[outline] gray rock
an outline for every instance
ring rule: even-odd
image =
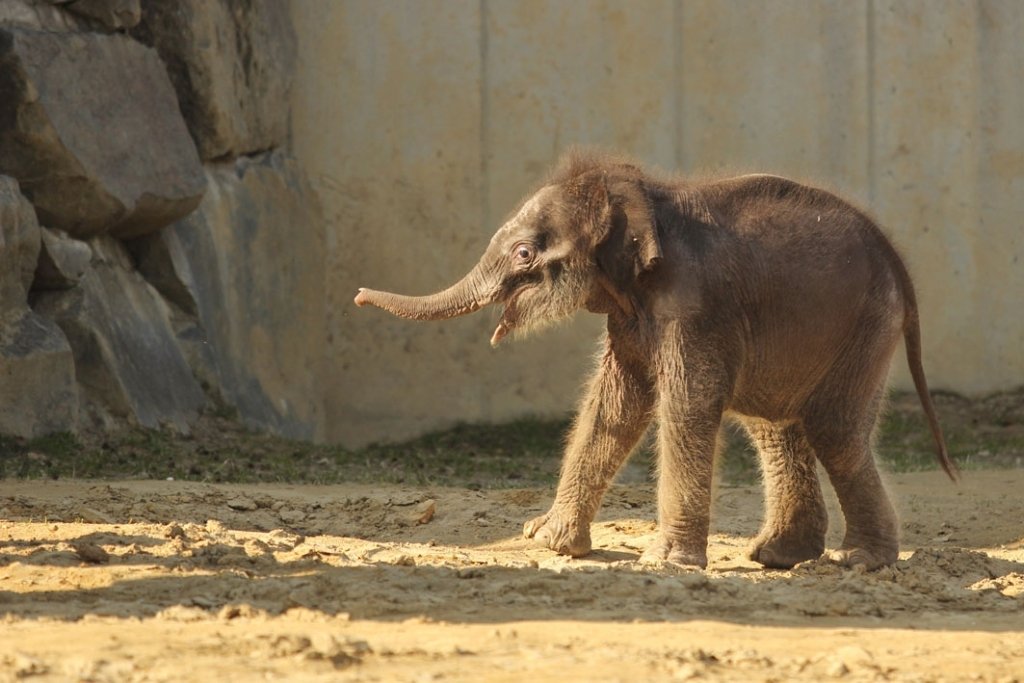
[[[0,176],[0,433],[32,437],[55,431],[73,430],[77,421],[78,403],[72,354],[67,341],[58,326],[29,310],[27,294],[40,250],[40,231],[32,205],[19,193],[17,183],[9,177]]]
[[[141,17],[140,0],[48,0],[53,4],[63,5],[66,9],[84,17],[97,21],[105,28],[110,30],[125,29],[131,28],[138,24]]]
[[[18,315],[27,307],[27,293],[31,285],[40,251],[41,234],[35,213],[31,205],[20,192],[17,181],[7,176],[0,175],[0,312],[13,309]]]
[[[210,344],[202,324],[199,320],[199,310],[195,295],[198,286],[192,277],[189,256],[186,250],[195,248],[196,237],[184,231],[166,229],[157,234],[137,239],[128,243],[140,273],[159,291],[177,314],[172,316],[173,325],[184,355],[195,376],[216,408],[232,408],[231,402],[224,396],[219,375],[217,350]]]
[[[166,63],[185,117],[204,160],[222,159],[271,149],[284,144],[288,130],[288,110],[296,53],[296,39],[287,3],[273,0],[142,0],[142,22],[131,34],[157,50]]]
[[[0,0],[0,25],[7,26],[16,26],[53,31],[70,31],[87,30],[89,22],[79,17],[63,11],[53,3],[42,2],[35,0]]]
[[[93,262],[76,288],[61,292],[39,292],[33,303],[38,312],[56,321],[67,337],[74,352],[76,372],[83,407],[92,419],[101,423],[118,418],[127,418],[147,427],[169,426],[186,432],[205,403],[205,398],[182,354],[170,323],[170,312],[161,297],[132,267],[130,258],[121,243],[109,238],[97,238],[92,241]]]
[[[78,411],[78,395],[75,380],[74,358],[65,336],[53,322],[26,309],[20,317],[0,319],[0,433],[30,438],[58,431],[72,431],[77,427]]]
[[[191,242],[190,235],[183,235],[181,230],[165,230],[155,235],[131,241],[129,245],[137,264],[138,269],[153,286],[168,300],[189,316],[198,316],[198,308],[195,297],[196,284],[191,273],[186,241]]]
[[[85,242],[71,238],[61,231],[52,231],[41,227],[42,245],[32,287],[36,290],[60,290],[69,289],[79,282],[89,267],[92,255],[91,247]]]
[[[199,326],[180,336],[197,375],[208,379],[212,387],[249,425],[297,438],[318,438],[323,428],[321,365],[325,354],[326,331],[324,219],[314,193],[295,164],[278,152],[256,159],[221,165],[208,169],[210,191],[196,212],[165,230],[131,243],[141,271],[169,300],[198,312]]]
[[[238,495],[227,501],[227,506],[233,510],[242,511],[255,511],[258,507],[257,503],[247,496],[242,495]]]
[[[42,223],[81,238],[105,233],[124,238],[154,231],[193,211],[206,187],[198,157],[181,115],[166,71],[155,52],[122,35],[66,34],[9,27],[0,28],[0,171],[18,178],[23,193],[31,200]]]

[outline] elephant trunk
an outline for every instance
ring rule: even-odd
[[[371,304],[402,318],[418,320],[437,320],[446,319],[471,313],[493,302],[496,298],[498,288],[490,284],[482,266],[479,264],[462,279],[442,292],[424,296],[408,296],[361,288],[353,301],[360,306]]]

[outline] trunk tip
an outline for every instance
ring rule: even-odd
[[[358,306],[362,307],[370,303],[369,297],[365,288],[359,288],[358,292],[354,299],[354,303]]]

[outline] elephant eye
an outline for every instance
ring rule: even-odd
[[[513,252],[516,259],[521,262],[529,262],[535,257],[535,248],[531,245],[526,243],[522,243],[513,248]]]

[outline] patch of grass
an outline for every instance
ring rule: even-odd
[[[524,419],[501,425],[460,425],[450,430],[429,434],[405,443],[373,446],[353,453],[339,449],[334,451],[337,464],[350,471],[350,479],[361,480],[369,474],[370,479],[399,483],[460,485],[475,488],[541,485],[554,482],[557,476],[565,435],[569,426],[569,420],[548,420]]]
[[[933,396],[948,452],[962,470],[1024,467],[1024,388],[971,400],[951,393],[937,393]],[[875,451],[880,467],[891,472],[911,472],[939,469],[933,437],[917,395],[913,393],[894,393],[876,432]],[[755,483],[759,477],[756,452],[741,428],[729,426],[724,430],[725,442],[720,458],[719,471],[724,481],[736,484]]]
[[[136,478],[249,483],[257,482],[336,483],[342,482],[426,484],[481,488],[552,486],[557,480],[569,419],[524,419],[501,425],[462,425],[397,444],[380,444],[357,450],[302,442],[249,432],[233,420],[222,415],[205,417],[190,436],[164,430],[124,429],[107,433],[57,434],[31,440],[0,436],[0,477],[29,478]],[[974,400],[941,393],[934,397],[951,455],[963,469],[1024,466],[1024,389]],[[916,395],[896,394],[878,432],[876,449],[883,468],[897,472],[937,469],[930,433]],[[717,466],[720,480],[728,484],[749,484],[759,480],[758,459],[741,427],[727,425]],[[649,438],[634,456],[624,477],[635,481],[648,479],[654,460]]]
[[[22,439],[15,437],[0,435],[0,477],[25,478],[57,478],[62,472],[58,464],[72,461],[75,453],[80,449],[80,443],[74,434],[67,432],[60,432],[33,439]]]
[[[0,436],[0,478],[96,478],[165,479],[237,483],[282,482],[327,484],[343,482],[431,484],[484,488],[548,485],[556,481],[568,420],[523,420],[501,425],[462,425],[397,444],[381,444],[354,451],[331,445],[320,445],[250,432],[228,419],[205,418],[206,424],[189,436],[162,430],[132,428],[97,434],[59,434],[31,440]]]
[[[971,400],[952,394],[938,393],[934,398],[946,446],[951,458],[963,470],[1024,467],[1024,390],[995,394],[981,399]],[[891,408],[880,425],[876,438],[876,450],[880,460],[890,471],[903,472],[937,469],[938,465],[934,442],[923,410],[915,394],[897,394],[893,399]]]

